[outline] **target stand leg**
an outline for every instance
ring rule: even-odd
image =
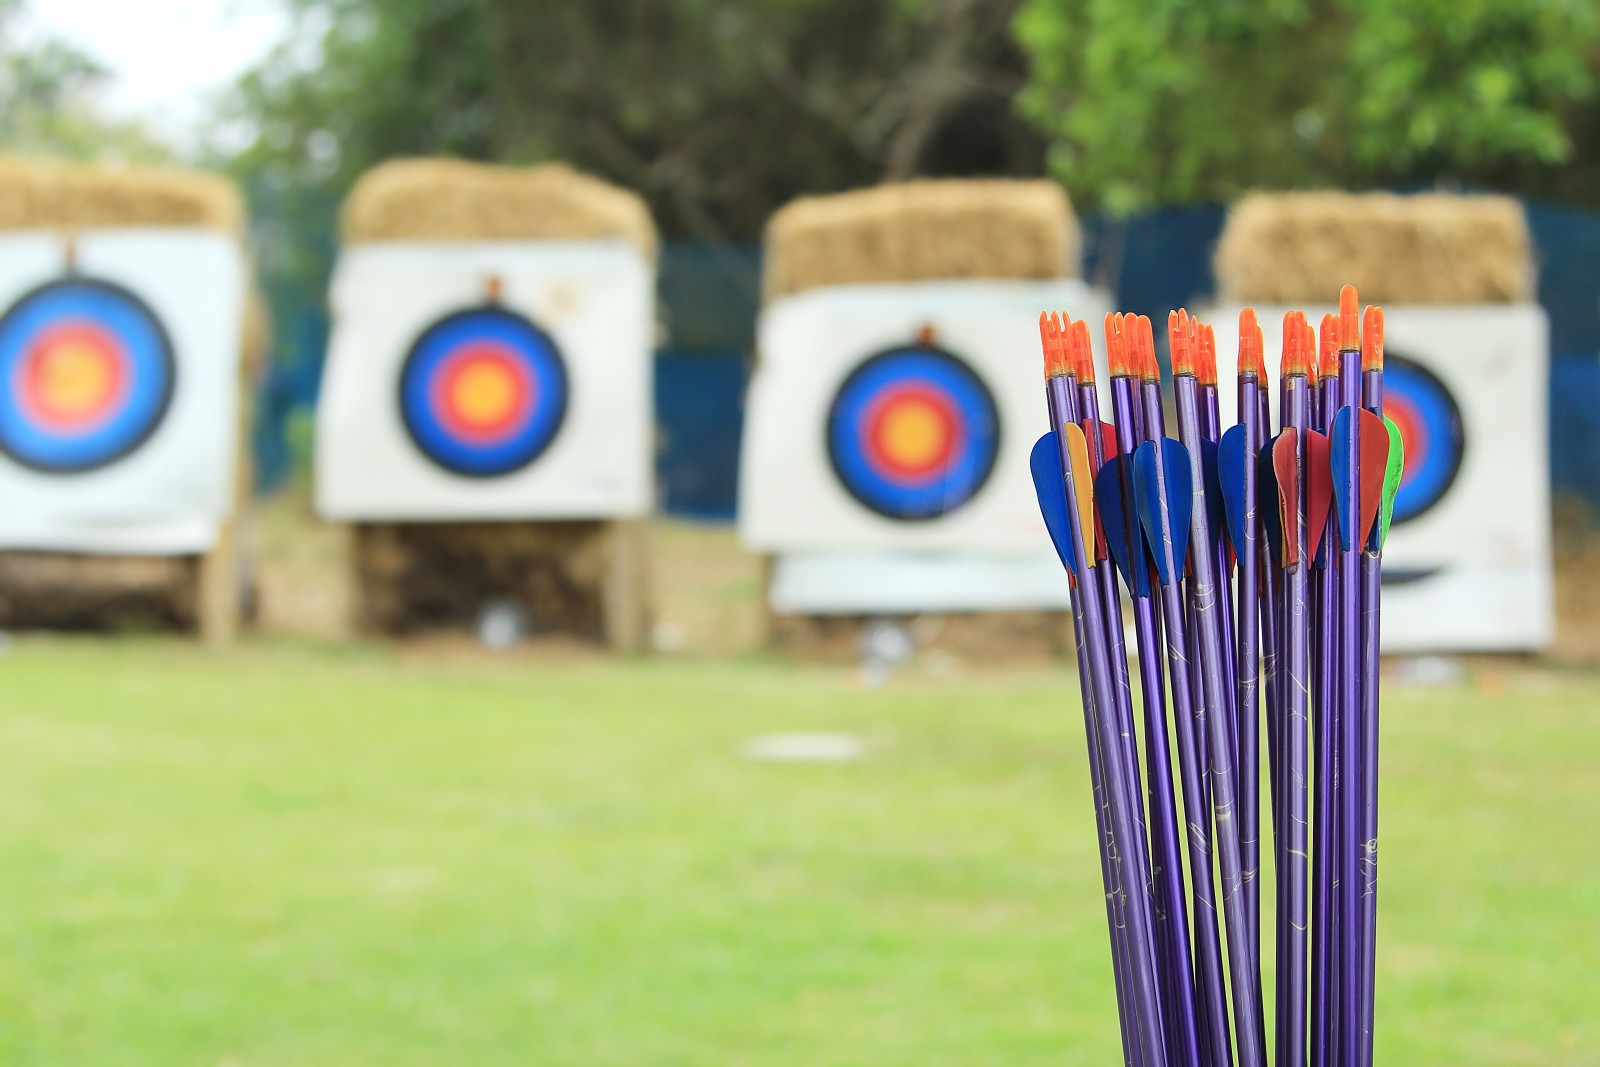
[[[605,532],[607,547],[604,586],[604,624],[606,644],[614,652],[632,654],[646,650],[650,623],[649,570],[649,523],[641,518],[610,521]]]

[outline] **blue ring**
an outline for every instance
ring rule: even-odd
[[[425,457],[449,472],[468,477],[495,477],[513,472],[530,464],[550,446],[564,421],[569,395],[567,372],[560,351],[551,336],[524,317],[500,307],[490,306],[455,312],[432,324],[421,334],[406,357],[399,380],[399,398],[402,420],[410,437]],[[523,362],[536,388],[533,408],[515,432],[503,440],[489,445],[457,437],[434,410],[430,396],[432,384],[447,359],[465,345],[490,341],[508,350]]]
[[[868,358],[849,375],[836,395],[829,413],[826,430],[827,449],[834,472],[854,499],[877,514],[900,521],[925,521],[957,511],[979,492],[992,473],[999,452],[1001,427],[997,406],[987,386],[969,365],[949,352],[931,346],[915,345],[893,348]],[[961,420],[962,449],[946,469],[927,478],[910,480],[880,466],[872,457],[866,421],[874,401],[891,387],[913,385],[941,393]]]
[[[0,452],[27,468],[51,474],[81,473],[108,466],[140,448],[164,421],[176,387],[177,369],[170,337],[159,319],[145,303],[126,288],[98,279],[70,278],[47,283],[20,297],[0,318]],[[28,416],[11,384],[21,362],[28,357],[41,331],[70,319],[85,320],[119,339],[128,357],[128,391],[116,412],[90,431],[76,434],[36,423]]]
[[[1437,504],[1452,487],[1462,465],[1465,449],[1465,435],[1460,410],[1449,390],[1437,376],[1416,362],[1386,353],[1383,379],[1386,404],[1393,397],[1403,397],[1417,413],[1417,429],[1426,434],[1426,449],[1422,456],[1405,455],[1406,471],[1396,497],[1392,523],[1399,524],[1416,518]]]

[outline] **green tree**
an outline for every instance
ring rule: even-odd
[[[1346,186],[1450,180],[1594,199],[1596,151],[1582,134],[1595,125],[1594,99],[1600,56],[1600,5],[1591,0],[1176,0],[1028,0],[1016,21],[1017,34],[1032,60],[1030,84],[1019,100],[1023,111],[1051,140],[1051,167],[1082,200],[1122,212],[1153,203],[1230,198],[1248,187]]]
[[[581,3],[527,3],[522,0],[294,0],[300,27],[294,38],[242,84],[235,115],[256,131],[253,142],[236,160],[241,172],[273,182],[300,182],[339,192],[365,168],[396,155],[439,154],[513,162],[560,158],[642,192],[668,234],[752,238],[775,208],[794,196],[921,174],[1041,172],[1042,143],[1010,107],[1024,80],[1024,60],[1009,31],[1019,0],[587,0]]]
[[[167,152],[137,123],[110,121],[97,112],[95,98],[106,74],[92,59],[62,41],[48,40],[25,46],[16,39],[14,23],[23,6],[22,0],[0,0],[0,150],[57,157],[127,160],[155,160],[165,158]]]

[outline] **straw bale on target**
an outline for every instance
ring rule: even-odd
[[[238,519],[248,495],[247,398],[249,372],[263,360],[268,341],[266,317],[257,297],[247,295],[239,332],[241,384],[238,461],[231,514],[220,526],[209,551],[183,554],[125,555],[33,548],[0,550],[0,627],[149,628],[197,629],[207,641],[225,641],[235,633],[247,578],[238,547]],[[242,198],[233,183],[213,174],[167,168],[106,166],[0,156],[0,234],[58,233],[68,249],[79,234],[113,230],[214,230],[237,242],[244,235],[245,213]]]
[[[1520,303],[1533,298],[1534,271],[1528,227],[1521,206],[1509,197],[1382,193],[1303,192],[1249,194],[1231,209],[1214,258],[1219,295],[1223,303],[1295,304],[1305,302],[1327,303],[1343,284],[1354,284],[1364,300],[1391,305],[1452,305]]]
[[[1078,230],[1068,199],[1060,186],[1048,181],[928,180],[797,200],[780,210],[769,223],[765,239],[764,294],[766,301],[824,286],[945,279],[1045,279],[1077,276]]]
[[[855,286],[854,296],[872,300],[871,287],[927,282],[1013,283],[1059,282],[1079,276],[1080,231],[1070,203],[1061,186],[1049,181],[985,180],[924,180],[796,200],[774,215],[765,234],[763,294],[768,309],[815,290]],[[767,638],[773,644],[813,659],[855,657],[870,621],[888,617],[905,624],[921,649],[977,659],[1059,655],[1069,630],[1065,615],[1034,600],[1000,607],[1000,593],[991,603],[953,606],[961,597],[914,617],[893,609],[867,612],[834,604],[774,608],[787,549],[777,548],[766,566]],[[942,596],[930,587],[961,583],[962,564],[981,567],[995,548],[964,541],[934,551],[950,558],[953,567],[925,591],[930,604]],[[845,569],[859,531],[833,518],[837,543],[811,556],[815,567]],[[906,295],[885,298],[876,319],[898,322],[905,310],[896,300],[916,300]],[[966,340],[988,375],[983,337]],[[763,365],[776,374],[774,352],[762,351]],[[910,536],[933,533],[932,526],[960,520],[941,519]],[[778,412],[764,408],[750,417],[777,418]],[[895,542],[915,555],[915,539]],[[861,600],[872,601],[880,590],[862,590]],[[870,551],[900,552],[873,543]],[[996,297],[984,292],[979,303]]]
[[[182,170],[144,167],[112,168],[0,156],[0,230],[85,229],[100,227],[194,227],[241,233],[244,217],[241,197],[233,184],[215,175]]]
[[[488,604],[507,601],[522,609],[533,633],[596,640],[623,651],[643,647],[648,619],[647,522],[637,517],[528,518],[514,505],[499,515],[500,497],[475,509],[482,519],[463,519],[453,514],[353,517],[356,626],[367,633],[416,634],[471,625]],[[494,262],[495,246],[507,246],[507,262],[531,245],[623,242],[653,265],[660,241],[646,203],[638,195],[558,162],[519,167],[422,157],[383,163],[358,179],[343,207],[341,230],[346,246],[382,256],[384,245],[407,245],[413,254],[429,245],[476,246],[487,254],[474,262]],[[582,385],[586,351],[566,351],[568,371]],[[460,488],[461,493],[499,493],[491,478]],[[545,306],[512,306],[548,327]],[[454,269],[442,251],[437,261],[442,278]],[[630,336],[618,323],[617,336]]]
[[[634,194],[557,162],[518,168],[446,159],[405,159],[381,164],[361,177],[346,199],[342,220],[342,236],[349,245],[385,241],[473,241],[482,240],[571,241],[616,238],[630,242],[648,258],[655,258],[658,236],[644,201]]]

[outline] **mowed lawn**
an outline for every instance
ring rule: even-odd
[[[257,643],[217,657],[165,641],[20,641],[0,661],[0,1062],[9,1065],[550,1065],[1105,1065],[1120,1062],[1074,677],[1067,670],[896,676],[885,688],[865,689],[852,672],[758,660],[612,662],[591,654],[493,657],[468,651]],[[1600,1051],[1600,678],[1516,669],[1484,686],[1391,690],[1387,697],[1379,1020],[1381,1064],[1597,1064]],[[849,730],[869,742],[867,758],[845,766],[752,763],[740,751],[751,735],[794,730]]]

